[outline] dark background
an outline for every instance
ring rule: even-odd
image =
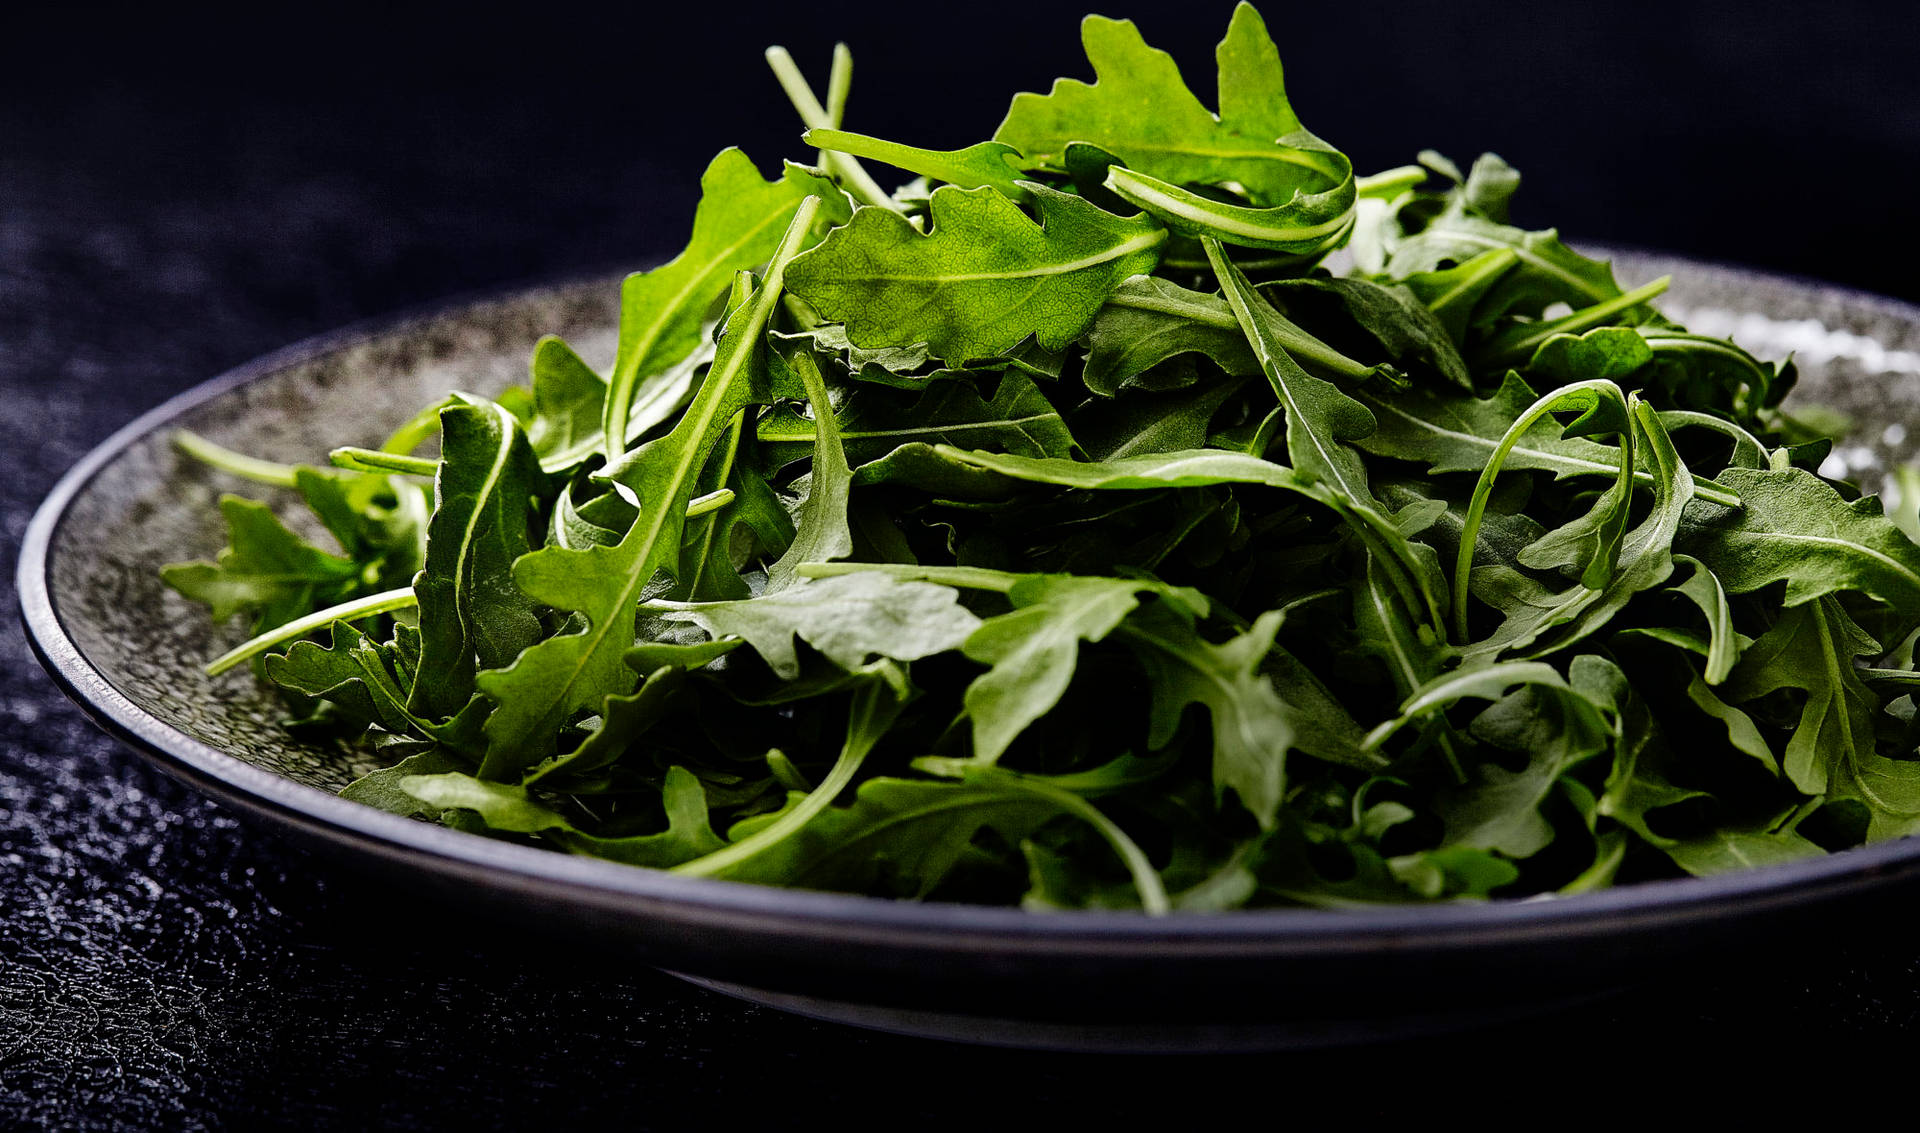
[[[759,56],[765,43],[785,43],[822,87],[832,42],[845,38],[858,60],[848,127],[931,147],[961,146],[989,135],[1013,91],[1089,73],[1077,47],[1078,4],[1028,3],[711,3],[605,11],[567,4],[410,9],[402,15],[329,7],[7,13],[0,37],[0,549],[8,578],[30,508],[83,451],[167,395],[298,337],[454,295],[543,277],[644,266],[683,241],[701,168],[721,145],[740,144],[766,168],[799,148],[797,123]],[[1430,1092],[1559,1083],[1561,1072],[1517,1073],[1590,1050],[1681,1059],[1765,1040],[1773,1054],[1911,1037],[1920,1022],[1920,947],[1887,930],[1760,963],[1721,956],[1711,973],[1673,973],[1614,1001],[1460,1039],[1303,1057],[1144,1060],[1015,1054],[872,1036],[742,1008],[607,957],[572,957],[341,877],[169,782],[92,730],[39,673],[11,619],[0,624],[0,1124],[125,1127],[480,1123],[597,1115],[649,1127],[693,1109],[727,1122],[773,1107],[940,1123],[963,1113],[1129,1117],[1258,1089],[1292,1113],[1416,1112]],[[1286,4],[1265,4],[1302,117],[1367,171],[1403,163],[1429,145],[1463,160],[1494,149],[1526,173],[1515,219],[1581,240],[1641,245],[1797,273],[1918,300],[1912,199],[1920,178],[1920,17],[1894,4]],[[1230,4],[1104,4],[1174,53],[1211,104],[1211,54]]]
[[[264,297],[314,329],[361,313],[556,271],[636,265],[679,246],[705,162],[723,145],[738,144],[769,170],[782,156],[805,157],[794,116],[759,55],[765,44],[786,44],[821,88],[835,39],[850,43],[857,62],[848,127],[929,147],[957,147],[989,136],[1015,90],[1045,90],[1055,76],[1092,77],[1077,44],[1078,0],[754,3],[409,7],[396,15],[347,6],[263,6],[247,11],[104,9],[60,16],[14,14],[0,71],[7,169],[116,211],[215,211],[236,225],[270,224],[310,246]],[[1452,3],[1270,3],[1265,7],[1304,121],[1368,171],[1405,163],[1429,146],[1465,162],[1483,149],[1501,153],[1526,174],[1518,218],[1531,226],[1558,225],[1568,238],[1655,247],[1920,296],[1900,248],[1913,249],[1913,188],[1920,183],[1920,14],[1909,4],[1848,0],[1811,4],[1619,0],[1571,3],[1458,0]],[[1212,50],[1232,8],[1226,0],[1108,3],[1177,57],[1205,102],[1213,104]]]

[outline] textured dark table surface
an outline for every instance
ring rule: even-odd
[[[239,822],[96,732],[39,670],[10,609],[0,621],[0,1127],[109,1128],[514,1126],[571,1119],[670,1128],[691,1112],[724,1123],[775,1111],[937,1126],[980,1112],[1016,1125],[1055,1116],[1124,1121],[1164,1109],[1209,1110],[1232,1097],[1261,1098],[1277,1112],[1356,1116],[1421,1112],[1434,1094],[1558,1087],[1626,1069],[1693,1066],[1695,1052],[1805,1050],[1920,1036],[1920,950],[1900,914],[1844,943],[1812,943],[1761,965],[1733,955],[1574,1011],[1457,1035],[1326,1053],[1195,1058],[1097,1057],[979,1049],[860,1032],[736,1004],[607,956],[573,956],[444,909],[418,909]],[[118,426],[164,398],[249,357],[344,322],[476,287],[608,266],[666,242],[690,201],[624,219],[626,190],[657,172],[635,158],[624,181],[499,174],[445,138],[484,129],[498,148],[537,144],[538,122],[464,119],[452,108],[407,164],[370,167],[346,137],[288,138],[285,115],[236,113],[183,139],[166,113],[71,100],[53,112],[5,111],[0,193],[0,562],[8,581],[29,514],[60,473]],[[1605,1052],[1615,1069],[1578,1069],[1584,1052]]]

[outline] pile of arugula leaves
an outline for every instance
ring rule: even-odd
[[[1913,642],[1920,623],[1920,551],[1872,499],[1816,473],[1827,446],[1779,410],[1795,373],[1668,322],[1651,304],[1666,281],[1623,291],[1608,266],[1507,221],[1518,174],[1490,155],[1464,173],[1440,156],[1369,177],[1300,124],[1261,16],[1242,4],[1219,47],[1217,112],[1129,22],[1088,17],[1083,39],[1098,79],[1018,96],[991,141],[937,152],[840,130],[851,60],[840,50],[823,104],[780,50],[768,53],[819,154],[769,180],[733,148],[713,159],[685,251],[624,283],[617,358],[604,376],[554,337],[534,348],[530,388],[431,405],[379,449],[339,449],[327,468],[275,465],[181,439],[211,464],[297,491],[341,547],[313,546],[257,502],[223,500],[232,543],[215,562],[170,566],[166,581],[259,635],[211,667],[253,663],[299,707],[301,728],[350,728],[392,761],[346,796],[470,830],[702,877],[950,900],[1163,911],[1570,893],[1630,880],[1774,862],[1920,831]],[[861,159],[916,175],[888,194]]]

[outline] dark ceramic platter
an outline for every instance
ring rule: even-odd
[[[1568,898],[1465,906],[1265,911],[1158,919],[1112,913],[1031,915],[1017,910],[898,902],[693,879],[491,840],[390,815],[337,798],[338,789],[374,765],[358,751],[299,743],[278,726],[279,708],[244,672],[209,680],[200,666],[240,637],[158,583],[161,563],[210,556],[224,541],[215,501],[222,491],[272,492],[232,482],[176,454],[167,436],[183,426],[239,451],[320,458],[336,444],[370,444],[449,387],[489,393],[524,377],[530,347],[541,333],[561,333],[596,362],[611,356],[617,287],[602,279],[472,302],[377,329],[341,331],[257,361],[157,408],[107,441],[62,480],[30,525],[20,559],[19,592],[28,630],[49,671],[101,726],[185,781],[315,847],[386,879],[619,948],[729,994],[871,1027],[1051,1047],[1224,1049],[1354,1040],[1519,1013],[1594,996],[1677,961],[1783,933],[1833,931],[1838,913],[1873,916],[1900,886],[1920,882],[1920,840],[1883,844],[1826,858],[1709,879],[1663,882]],[[1764,358],[1796,353],[1804,375],[1799,397],[1852,412],[1861,426],[1833,462],[1864,481],[1920,443],[1920,308],[1780,277],[1648,256],[1617,255],[1622,282],[1674,275],[1665,309],[1698,331],[1733,335]]]

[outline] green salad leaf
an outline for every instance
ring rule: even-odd
[[[1131,22],[1088,17],[1081,36],[1096,77],[1017,96],[993,137],[953,150],[882,139],[843,126],[851,57],[841,48],[824,102],[781,49],[768,54],[816,152],[769,179],[732,148],[709,166],[685,250],[622,285],[617,357],[604,377],[557,337],[530,343],[529,389],[445,395],[374,447],[341,446],[326,469],[178,438],[211,477],[253,481],[281,499],[220,498],[227,545],[210,559],[165,567],[166,582],[252,634],[208,665],[214,677],[252,660],[306,734],[358,739],[384,766],[347,787],[348,799],[461,830],[697,877],[927,899],[1181,915],[1253,906],[1540,898],[1657,878],[1751,868],[1919,832],[1920,524],[1818,469],[1830,445],[1790,395],[1795,369],[1678,325],[1657,309],[1668,280],[1623,280],[1550,230],[1516,223],[1517,171],[1491,154],[1463,169],[1439,154],[1369,176],[1300,123],[1267,24],[1241,3],[1217,51],[1214,110]],[[916,177],[890,194],[862,160]]]

